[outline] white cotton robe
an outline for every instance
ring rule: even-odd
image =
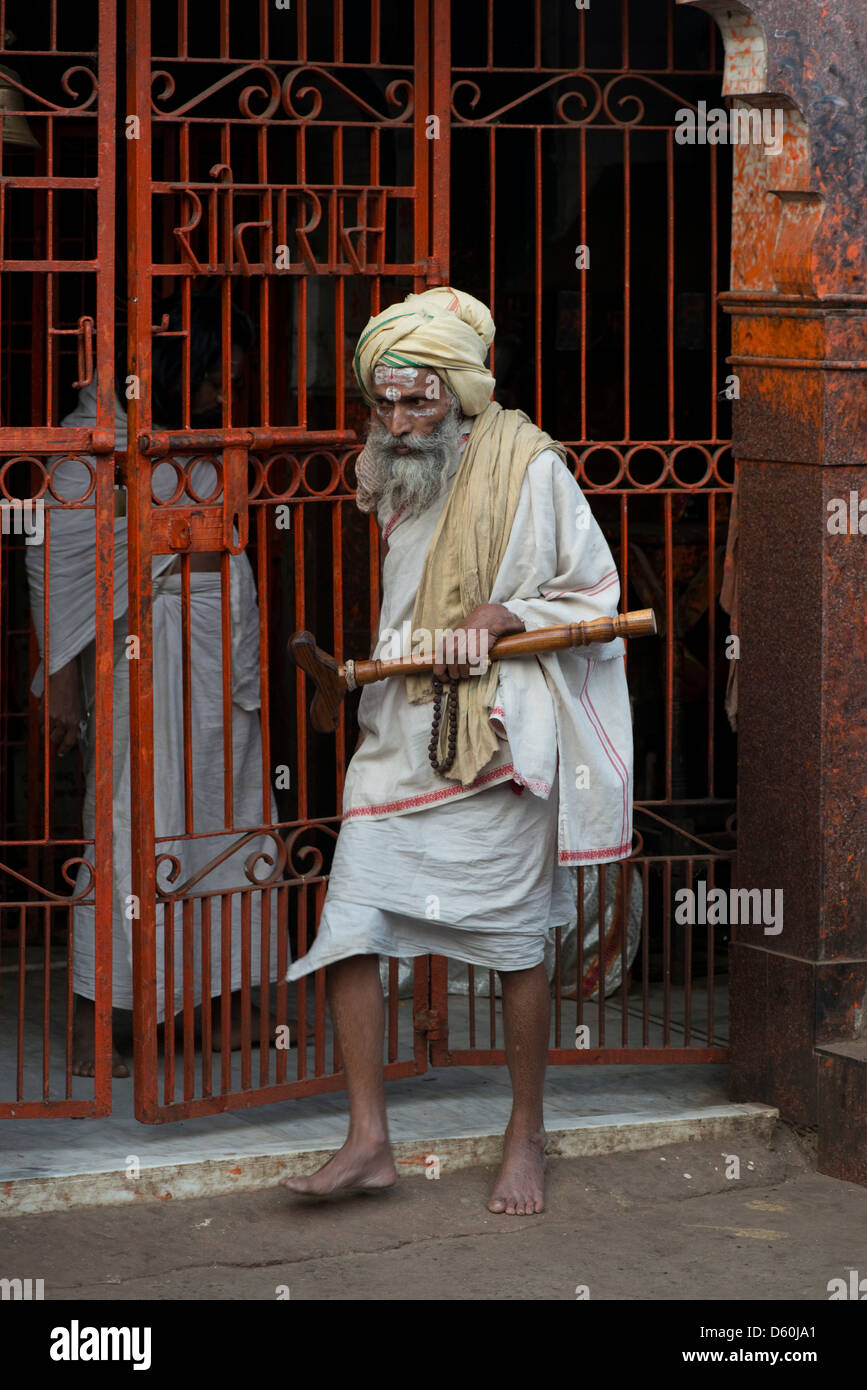
[[[521,970],[543,962],[546,941],[573,913],[574,890],[566,866],[612,862],[632,852],[632,730],[621,639],[611,643],[499,663],[498,701],[490,714],[502,742],[492,759],[468,787],[435,774],[428,760],[432,704],[409,704],[404,682],[396,677],[363,687],[358,720],[365,739],[347,767],[341,829],[314,946],[287,972],[290,981],[354,953],[405,956],[436,953],[488,969]],[[509,541],[490,599],[520,616],[527,630],[615,615],[621,589],[611,553],[571,474],[556,454],[546,449],[527,468]],[[380,518],[389,545],[383,568],[383,605],[375,657],[396,655],[393,633],[400,633],[402,653],[411,651],[411,619],[423,562],[458,463],[438,499],[419,517]]]
[[[246,554],[230,555],[230,580],[234,833],[185,840],[182,683],[183,669],[181,574],[165,574],[175,556],[155,555],[152,562],[152,601],[155,837],[157,855],[174,854],[181,862],[176,884],[188,880],[244,833],[244,827],[262,825],[263,795],[258,654],[258,607],[252,569]],[[131,876],[132,817],[130,767],[127,556],[126,517],[114,519],[113,856],[112,872],[113,1006],[133,1008],[132,922],[126,912],[135,890]],[[221,574],[200,571],[190,573],[192,760],[195,834],[224,829],[221,598]],[[46,530],[50,536],[50,598],[48,667],[51,674],[78,656],[86,708],[94,698],[95,576],[95,519],[93,511],[64,508],[46,495]],[[221,992],[221,893],[250,887],[243,862],[258,850],[274,855],[274,841],[261,834],[197,881],[190,894],[210,894],[210,980],[202,981],[201,897],[194,898],[193,996],[196,1003]],[[174,976],[166,1010],[165,951],[165,907],[157,900],[157,1019],[183,1006],[183,939],[181,905],[173,908]],[[73,990],[86,998],[95,998],[95,910],[92,902],[73,907]],[[250,895],[250,981],[277,980],[277,895],[269,894],[267,960],[263,969],[261,939],[263,893],[255,889]],[[45,662],[43,547],[27,546],[26,559],[32,612],[42,657],[30,689],[42,693]],[[65,501],[79,500],[88,489],[89,475],[84,463],[62,458],[53,471],[53,488]],[[86,787],[82,817],[84,837],[93,840],[95,827],[94,722],[91,718],[84,748]],[[231,893],[231,991],[242,985],[242,893]],[[70,426],[96,423],[95,385],[81,390],[77,408],[61,422]],[[210,497],[218,478],[212,464],[199,460],[191,469],[191,485],[199,497]],[[154,495],[165,501],[177,490],[178,476],[172,464],[159,464],[152,473]],[[116,401],[116,449],[126,448],[126,414]],[[166,860],[157,871],[157,884],[170,889]],[[83,891],[90,875],[82,865],[73,892]],[[269,786],[271,822],[278,820],[275,798]],[[269,866],[261,862],[254,870],[257,878],[266,878]]]

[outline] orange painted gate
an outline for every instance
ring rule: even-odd
[[[314,933],[338,825],[341,781],[356,738],[355,703],[347,702],[335,740],[313,732],[305,713],[309,693],[286,657],[288,637],[306,626],[337,653],[367,655],[378,618],[379,549],[370,521],[355,508],[353,465],[366,415],[349,366],[366,318],[411,289],[453,282],[488,301],[498,325],[493,357],[499,400],[522,408],[563,442],[618,563],[625,607],[654,605],[664,637],[629,652],[636,728],[636,850],[625,864],[575,871],[575,919],[559,933],[551,953],[554,1063],[717,1060],[725,1058],[719,978],[727,938],[711,925],[694,934],[674,922],[674,892],[729,882],[734,841],[734,744],[722,709],[725,620],[717,606],[732,484],[721,396],[726,383],[724,327],[715,297],[724,286],[729,180],[724,151],[676,144],[674,111],[719,95],[719,58],[713,28],[666,2],[605,6],[606,14],[536,1],[506,14],[492,0],[153,6],[128,0],[115,35],[115,6],[106,0],[76,6],[76,29],[53,0],[45,18],[26,14],[1,62],[13,71],[18,140],[3,116],[0,499],[23,524],[2,537],[2,910],[0,910],[0,1114],[106,1114],[109,1106],[112,989],[115,1005],[132,1003],[136,1116],[151,1123],[341,1088],[322,971],[297,996],[283,978]],[[382,962],[387,993],[387,1077],[415,1075],[431,1064],[504,1062],[496,978],[440,958]],[[43,648],[64,669],[90,660],[95,695],[79,744],[60,759],[50,743],[52,712],[28,693]],[[96,1077],[73,1077],[73,994],[96,997]],[[45,538],[27,537],[16,499],[41,501]],[[95,612],[93,644],[68,657],[80,641],[78,597]],[[89,387],[92,420],[62,424]],[[69,466],[79,459],[82,487],[70,491]],[[303,1046],[285,1044],[296,1015]]]

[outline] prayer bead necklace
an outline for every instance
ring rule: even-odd
[[[443,684],[436,675],[432,676],[434,695],[434,708],[432,720],[431,739],[429,745],[429,758],[434,771],[440,774],[446,773],[452,766],[456,753],[458,680],[450,680],[449,694],[446,698],[449,715],[449,727],[447,755],[442,762],[438,762],[438,754]]]

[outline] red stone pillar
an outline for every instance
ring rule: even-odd
[[[757,144],[735,150],[731,290],[721,298],[733,321],[731,366],[741,385],[734,417],[740,535],[738,886],[783,891],[783,930],[771,935],[762,925],[739,926],[731,951],[731,1098],[773,1103],[792,1121],[819,1127],[819,1171],[867,1185],[867,601],[867,153],[862,0],[793,7],[788,0],[753,0],[747,5],[698,0],[713,15],[726,37],[725,92],[752,106],[783,108],[783,148],[776,157]]]

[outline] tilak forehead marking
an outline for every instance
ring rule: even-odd
[[[377,385],[397,383],[406,387],[411,387],[415,384],[416,368],[397,368],[389,366],[377,365],[374,369],[374,381]]]

